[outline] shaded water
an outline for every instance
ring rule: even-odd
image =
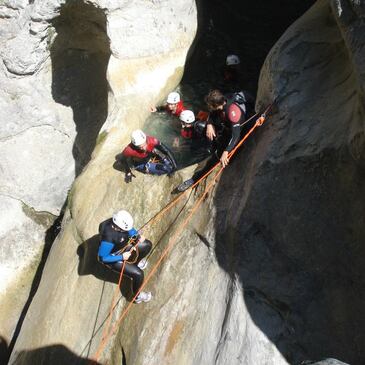
[[[167,146],[171,149],[176,159],[179,169],[201,161],[209,155],[206,141],[197,139],[191,140],[183,138],[180,134],[181,126],[179,118],[171,115],[166,112],[156,112],[151,114],[147,119],[143,130],[148,134],[156,137]],[[204,105],[201,101],[198,93],[189,85],[180,85],[176,90],[180,94],[186,108],[195,112],[196,115],[199,110],[204,110]]]
[[[186,108],[194,111],[195,115],[201,110],[207,110],[204,102],[204,98],[210,90],[219,88],[222,92],[248,91],[252,96],[256,95],[260,69],[267,54],[276,41],[292,22],[301,15],[313,4],[314,0],[295,1],[291,0],[282,0],[279,5],[276,1],[258,0],[254,2],[246,0],[230,0],[223,3],[218,0],[197,0],[198,10],[198,30],[196,38],[188,56],[182,81],[175,91],[179,92]],[[178,167],[182,168],[200,161],[208,156],[207,148],[197,148],[198,141],[184,140],[180,135],[180,123],[178,118],[171,116],[166,113],[151,113],[144,127],[146,133],[157,137],[171,149],[176,157]],[[223,78],[226,56],[233,53],[238,55],[241,61],[238,80],[234,83],[226,83]],[[174,146],[174,141],[177,137],[179,141],[179,147]]]

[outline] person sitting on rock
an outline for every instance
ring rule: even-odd
[[[183,102],[180,97],[179,93],[175,92],[171,92],[170,94],[169,92],[165,105],[154,107],[156,106],[151,106],[151,112],[160,112],[165,111],[170,114],[174,116],[179,117],[181,113],[185,108]]]
[[[133,227],[133,219],[129,212],[121,210],[113,214],[112,218],[108,219],[99,224],[100,243],[98,253],[98,260],[112,270],[120,273],[125,262],[123,274],[132,280],[133,297],[139,291],[144,279],[144,275],[143,271],[147,265],[147,261],[145,258],[152,248],[152,243],[148,240],[135,229]],[[135,303],[147,302],[151,300],[152,296],[151,292],[145,292],[141,291],[135,299]],[[130,262],[132,255],[136,256],[135,263]]]
[[[205,174],[210,168],[220,161],[223,167],[227,166],[229,161],[228,156],[229,152],[236,146],[240,139],[242,123],[245,122],[247,111],[247,101],[243,92],[225,95],[218,90],[212,90],[205,98],[208,107],[210,111],[209,118],[207,122],[206,133],[207,138],[213,143],[211,151],[213,153],[211,158],[207,162],[204,168],[195,173],[192,178],[185,181],[176,188],[173,192],[181,192],[186,190]]]
[[[138,171],[149,174],[157,175],[170,174],[176,170],[177,165],[174,157],[171,151],[162,143],[156,138],[151,136],[147,136],[142,130],[134,130],[131,135],[131,142],[124,149],[122,153],[122,160],[124,163],[126,175],[125,179],[127,183],[131,182],[134,176],[131,170],[133,168]]]

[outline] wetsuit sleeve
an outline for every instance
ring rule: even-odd
[[[114,247],[114,244],[110,242],[106,241],[101,241],[99,248],[98,255],[100,259],[103,263],[112,263],[120,261],[123,261],[123,256],[121,255],[115,255],[111,254],[112,251]]]
[[[210,124],[216,127],[219,126],[220,122],[218,121],[220,120],[219,116],[217,112],[213,112],[209,114],[207,122],[207,125]]]
[[[141,235],[139,234],[138,230],[137,230],[134,228],[132,228],[132,229],[128,231],[129,238],[133,238],[134,237],[137,241],[139,240]]]
[[[206,128],[206,122],[198,120],[199,121],[195,122],[194,127],[195,132],[198,136],[202,136]]]
[[[160,142],[158,145],[156,145],[153,151],[156,155],[163,159],[164,158],[168,158],[172,164],[175,170],[177,166],[176,161],[172,153],[168,148],[167,146]]]
[[[126,173],[130,173],[133,166],[132,158],[127,156],[122,156],[121,161],[123,163],[124,169]]]
[[[138,231],[134,228],[132,228],[132,229],[128,231],[128,233],[130,237],[138,235]]]
[[[236,145],[239,141],[240,137],[240,125],[241,124],[237,123],[232,126],[232,133],[231,138],[226,148],[225,147],[225,151],[230,152]]]
[[[166,111],[166,105],[160,105],[162,106],[157,106],[156,109],[157,112],[161,112]]]

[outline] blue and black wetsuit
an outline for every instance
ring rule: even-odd
[[[113,270],[119,272],[121,271],[123,264],[123,258],[121,250],[129,251],[132,247],[130,243],[131,238],[139,239],[140,237],[137,230],[133,228],[129,231],[124,231],[115,226],[111,218],[99,224],[100,244],[98,254],[99,260]],[[149,253],[152,247],[152,243],[148,240],[144,240],[143,242],[138,242],[136,246],[139,254],[137,262],[133,264],[126,262],[124,270],[124,275],[125,275],[132,279],[133,292],[134,294],[138,291],[144,280],[144,273],[136,264]]]

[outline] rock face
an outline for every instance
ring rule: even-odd
[[[0,198],[1,216],[1,270],[2,280],[0,292],[6,294],[6,304],[13,295],[10,306],[5,305],[1,296],[0,322],[4,324],[12,311],[10,324],[2,326],[0,334],[10,339],[18,315],[28,295],[34,271],[45,243],[45,233],[61,210],[75,176],[79,175],[91,158],[92,152],[97,143],[109,138],[113,140],[112,149],[117,153],[117,144],[125,143],[129,131],[140,125],[148,112],[148,106],[177,84],[181,77],[185,58],[196,31],[196,9],[193,1],[157,1],[132,3],[128,1],[45,1],[41,0],[23,1],[7,0],[0,3],[1,54],[3,61],[0,73],[0,109],[3,122],[0,131],[1,177]],[[20,285],[24,287],[21,294],[13,289]],[[28,275],[19,282],[19,275],[26,271]],[[135,99],[142,100],[136,107]]]
[[[110,134],[95,150],[93,158],[76,181],[70,194],[62,230],[48,258],[40,286],[27,315],[9,364],[84,362],[86,358],[97,357],[97,363],[126,364],[300,364],[310,359],[325,364],[336,363],[335,358],[353,365],[364,363],[364,262],[364,152],[363,47],[362,27],[363,7],[356,2],[319,0],[305,15],[290,27],[270,52],[261,73],[257,104],[259,110],[277,97],[277,105],[269,119],[231,163],[188,227],[183,230],[170,253],[146,287],[154,293],[153,301],[145,305],[133,306],[121,322],[120,315],[129,302],[121,298],[113,313],[112,326],[116,331],[105,340],[108,313],[118,278],[96,263],[98,223],[124,206],[135,213],[138,228],[170,200],[169,192],[177,183],[191,175],[193,167],[180,172],[170,179],[139,175],[133,184],[123,184],[121,175],[111,167],[120,144],[126,141],[125,134],[132,125],[141,125],[146,114],[140,110],[147,107],[163,74],[173,74],[176,59],[184,61],[185,51],[172,51],[163,59],[152,55],[143,60],[130,61],[111,56],[108,67],[108,80],[114,96],[105,126]],[[146,276],[166,248],[176,240],[174,235],[203,192],[204,185],[191,195],[183,211],[183,202],[161,217],[143,233],[156,244]],[[137,105],[132,101],[143,89],[147,98]],[[126,5],[124,16],[128,19],[134,11]],[[128,290],[128,282],[123,282],[122,294]],[[147,7],[160,6],[161,2],[150,2]],[[137,36],[132,27],[131,37]],[[149,45],[144,51],[149,55]]]

